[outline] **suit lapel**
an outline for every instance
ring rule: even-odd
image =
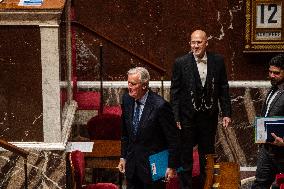
[[[272,107],[274,107],[274,105],[280,97],[282,95],[283,91],[284,90],[279,90],[275,97],[274,98],[271,103],[268,111],[268,115],[269,115],[269,111],[270,113]]]
[[[185,63],[184,68],[185,75],[187,79],[186,83],[189,84],[189,88],[195,92],[200,91],[201,88],[202,90],[202,84],[198,70],[196,62],[192,53],[189,53]],[[190,74],[191,73],[193,74]]]
[[[261,114],[263,116],[265,116],[266,111],[267,107],[267,103],[266,102],[268,97],[272,90],[271,87],[270,89],[266,95],[266,96],[262,105]]]
[[[129,102],[127,103],[126,110],[128,113],[126,113],[126,115],[130,115],[129,116],[126,121],[127,121],[127,124],[130,128],[132,134],[133,132],[133,123],[132,125],[133,119],[134,103],[135,103],[134,99],[131,97],[129,97]]]

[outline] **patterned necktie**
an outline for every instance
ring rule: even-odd
[[[136,102],[136,107],[134,112],[133,121],[133,131],[134,135],[136,135],[139,124],[140,110],[140,106],[141,104],[138,99],[137,101],[136,99],[135,104]]]

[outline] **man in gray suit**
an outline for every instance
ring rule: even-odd
[[[277,136],[273,133],[270,134],[275,138],[273,142],[263,144],[260,149],[258,156],[256,175],[256,179],[251,189],[269,189],[274,180],[277,173],[284,172],[284,149],[283,136]],[[279,54],[271,59],[269,63],[269,76],[272,86],[268,93],[262,108],[261,115],[263,117],[284,116],[284,54]]]
[[[219,102],[221,108],[223,119],[223,126],[227,127],[231,121],[231,105],[229,93],[229,88],[225,66],[223,57],[221,55],[206,51],[208,45],[207,36],[205,32],[201,30],[196,30],[191,35],[190,43],[191,51],[185,55],[177,58],[173,67],[173,71],[171,85],[171,102],[175,116],[175,120],[178,128],[181,129],[182,153],[181,151],[182,161],[182,166],[184,170],[181,175],[181,189],[191,189],[192,187],[191,179],[192,175],[192,152],[193,145],[198,144],[200,168],[200,176],[201,180],[200,188],[202,188],[205,180],[205,155],[215,153],[215,135],[218,122],[219,108]]]

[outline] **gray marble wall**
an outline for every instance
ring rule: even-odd
[[[61,189],[66,188],[66,163],[65,159],[66,153],[61,151],[40,151],[30,150],[29,152],[27,168],[28,170],[28,189]],[[24,170],[24,159],[12,153],[8,152],[0,152],[0,189],[17,189],[24,188],[25,175]]]
[[[221,121],[218,127],[218,131],[216,137],[216,151],[218,155],[218,161],[231,161],[240,163],[240,166],[245,167],[252,167],[256,166],[256,159],[258,147],[254,142],[254,122],[255,116],[260,116],[261,107],[267,91],[267,88],[230,88],[230,92],[233,112],[232,117],[232,124],[228,129],[224,129],[221,125]],[[104,95],[106,100],[105,105],[113,105],[111,106],[119,105],[121,96],[126,90],[122,89],[104,89]],[[164,91],[164,98],[169,101],[169,90],[167,87]],[[152,90],[159,93],[161,96],[161,89],[157,88],[153,88]]]

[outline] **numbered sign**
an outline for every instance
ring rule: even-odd
[[[245,44],[245,48],[244,52],[283,52],[284,39],[283,26],[283,8],[284,0],[247,0],[246,5],[246,11]]]
[[[265,4],[259,3],[261,4],[257,4],[256,11],[256,28],[281,28],[282,26],[282,5],[280,4]]]

